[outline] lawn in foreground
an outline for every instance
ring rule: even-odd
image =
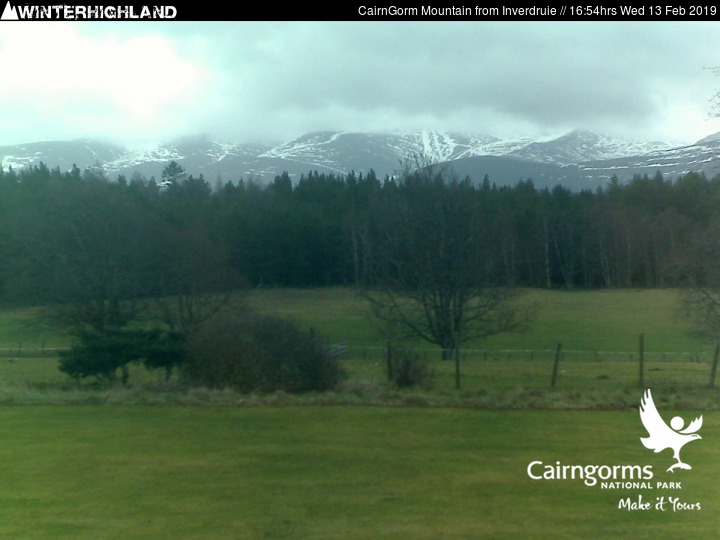
[[[683,449],[683,459],[694,467],[691,471],[664,472],[672,461],[669,450],[657,455],[642,447],[638,438],[645,434],[636,411],[600,412],[496,411],[370,407],[262,407],[258,408],[63,406],[21,406],[0,408],[0,538],[184,539],[325,539],[632,538],[716,538],[720,529],[720,497],[716,485],[720,464],[715,458],[720,422],[706,411],[702,438]],[[527,474],[527,464],[535,460],[568,464],[652,464],[656,480],[682,481],[682,490],[605,490],[576,481],[531,480]],[[618,509],[618,500],[641,493],[647,501],[663,495],[703,504],[701,511],[631,511]]]

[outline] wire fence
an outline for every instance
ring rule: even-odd
[[[688,384],[709,386],[715,384],[714,357],[710,352],[672,351],[614,351],[561,349],[524,349],[490,349],[464,348],[459,355],[463,390],[473,390],[553,387],[578,389],[593,388],[615,388],[619,385]],[[328,354],[339,359],[347,368],[354,382],[379,385],[387,383],[387,347],[378,345],[351,345],[341,342],[328,345]],[[453,387],[455,383],[455,361],[441,361],[440,348],[401,346],[416,357],[430,364],[439,387]],[[0,348],[0,358],[6,359],[18,366],[34,359],[57,360],[61,351],[70,350],[65,347],[24,347],[20,344],[16,347]]]
[[[15,347],[8,347],[0,348],[0,358],[30,358],[53,357],[57,357],[61,351],[69,350],[69,347],[30,347],[28,348],[21,345]]]
[[[555,357],[556,349],[463,349],[461,351],[461,361],[526,361],[531,362]],[[561,361],[595,362],[612,361],[639,361],[639,351],[614,351],[561,349]],[[693,352],[671,351],[659,352],[647,351],[643,353],[647,362],[682,362],[707,363],[712,361],[712,354],[705,352]],[[347,345],[347,356],[354,359],[373,360],[382,359],[386,353],[387,346],[373,346]],[[440,349],[436,348],[416,347],[409,348],[427,359],[440,358]]]
[[[579,389],[642,385],[667,384],[714,385],[713,354],[705,352],[673,351],[618,351],[557,349],[462,349],[460,353],[460,364],[462,388],[468,390],[497,389],[554,387]],[[370,383],[381,383],[386,376],[387,346],[349,346],[346,358],[354,376]],[[430,363],[435,371],[435,376],[442,384],[452,386],[456,376],[454,361],[442,361],[439,348],[415,347],[405,347],[417,358]]]
[[[521,361],[532,362],[553,359],[556,353],[556,349],[490,349],[462,348],[461,353],[461,360],[466,362],[485,361]],[[560,361],[585,362],[622,361],[637,362],[640,355],[638,351],[615,351],[562,349]],[[383,360],[388,347],[373,345],[348,345],[344,341],[328,346],[328,352],[334,357],[342,357],[357,360]],[[712,353],[703,351],[699,352],[668,351],[660,352],[646,350],[643,354],[646,362],[673,362],[708,363],[712,362]],[[51,357],[58,356],[60,352],[69,350],[69,347],[25,347],[19,345],[15,347],[0,347],[0,358],[43,357]],[[427,347],[408,347],[426,360],[440,359],[440,349]]]

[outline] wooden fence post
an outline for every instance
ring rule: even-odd
[[[710,388],[715,386],[716,375],[717,371],[718,363],[720,359],[720,342],[716,346],[713,359],[711,368],[710,383]]]
[[[392,382],[394,374],[393,371],[392,345],[392,342],[388,339],[386,346],[386,354],[387,370],[388,382]]]
[[[455,381],[456,389],[460,389],[461,384],[460,359],[460,346],[456,344],[455,351]]]
[[[562,344],[558,343],[556,349],[555,357],[552,376],[551,387],[555,387],[557,383],[558,374],[561,355],[561,345]]]

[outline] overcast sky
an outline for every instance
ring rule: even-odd
[[[284,142],[307,132],[321,130],[368,131],[435,129],[508,137],[553,135],[579,128],[609,135],[688,143],[720,130],[720,120],[711,118],[713,97],[720,87],[720,77],[708,68],[720,65],[720,22],[406,22],[358,21],[354,22],[36,22],[0,23],[0,144],[89,137],[99,137],[130,145],[143,145],[200,132],[227,142]]]

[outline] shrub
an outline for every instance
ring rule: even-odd
[[[129,363],[142,363],[149,369],[164,369],[169,373],[173,367],[182,363],[185,357],[185,339],[182,334],[157,330],[135,330],[107,329],[102,331],[86,330],[80,334],[79,341],[68,351],[61,352],[59,367],[61,371],[76,379],[92,376],[104,381],[113,381],[117,379],[117,373],[120,369],[123,383],[127,382]]]
[[[398,388],[408,388],[422,386],[427,386],[431,381],[433,374],[428,360],[422,357],[419,353],[405,349],[392,347],[388,352],[388,361],[386,366],[388,373],[388,379],[391,384]]]
[[[204,324],[189,340],[188,357],[184,370],[187,381],[192,384],[216,388],[230,387],[245,392],[270,392],[280,390],[292,393],[332,390],[344,377],[337,360],[327,355],[321,339],[313,333],[303,331],[290,321],[279,317],[248,312],[243,314],[220,314]]]

